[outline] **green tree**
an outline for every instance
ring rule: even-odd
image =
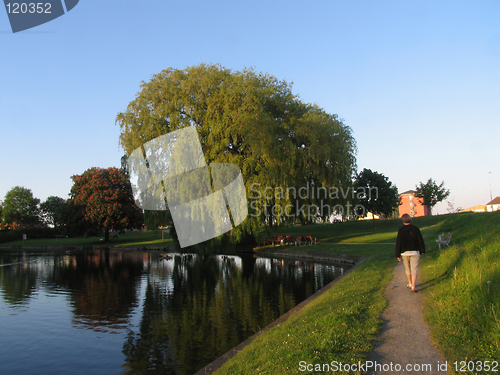
[[[61,208],[61,213],[63,225],[62,226],[66,235],[72,237],[95,235],[99,235],[99,229],[94,224],[90,222],[85,219],[85,206],[76,204],[74,199],[68,199],[65,203]]]
[[[169,211],[153,211],[147,210],[144,214],[144,223],[147,227],[147,228],[151,230],[155,230],[161,227],[166,227],[172,224],[172,219]]]
[[[84,213],[84,219],[95,226],[99,230],[104,230],[105,236],[105,242],[109,242],[109,231],[127,228],[131,228],[142,224],[141,212],[136,206],[134,201],[130,182],[122,171],[114,167],[105,169],[101,168],[91,168],[87,170],[81,175],[75,175],[71,177],[74,183],[71,189],[70,195],[75,204],[81,207]]]
[[[357,176],[355,181],[356,187],[356,196],[359,204],[363,206],[365,211],[373,213],[373,219],[375,219],[375,215],[381,215],[390,216],[398,206],[398,192],[397,188],[387,177],[380,173],[364,168]]]
[[[15,223],[19,225],[34,224],[39,223],[39,214],[40,212],[39,207],[40,199],[33,197],[33,194],[31,190],[23,187],[16,186],[6,193],[3,205],[3,215],[6,223]]]
[[[46,224],[57,228],[62,226],[64,223],[64,211],[65,199],[55,196],[49,196],[45,201],[40,204],[41,217]]]
[[[201,65],[180,70],[169,68],[153,76],[149,82],[142,82],[140,91],[124,112],[118,114],[116,120],[121,129],[120,143],[128,155],[146,142],[167,133],[190,126],[196,127],[207,164],[215,162],[234,164],[241,168],[249,202],[249,217],[236,228],[206,246],[217,246],[237,243],[250,236],[265,222],[270,225],[299,220],[306,222],[309,217],[306,213],[309,206],[317,203],[311,195],[302,198],[287,192],[296,191],[301,187],[313,188],[349,185],[355,166],[356,145],[350,129],[336,115],[327,113],[318,106],[304,103],[291,91],[291,85],[272,76],[247,69],[240,72],[234,72],[217,65]],[[263,194],[266,187],[271,187],[273,192],[280,188],[283,194]]]
[[[431,177],[425,184],[421,182],[419,186],[416,186],[416,192],[415,196],[422,199],[423,205],[428,207],[428,215],[432,215],[432,209],[437,203],[441,202],[449,196],[450,191],[444,187],[444,182],[443,180],[439,186]]]

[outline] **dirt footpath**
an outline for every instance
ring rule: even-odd
[[[382,332],[379,336],[380,341],[376,343],[376,348],[368,357],[368,361],[373,361],[373,368],[366,374],[448,374],[445,359],[431,340],[429,329],[422,316],[422,299],[418,291],[420,286],[417,278],[417,293],[413,292],[406,287],[407,283],[403,262],[399,262],[393,270],[394,277],[386,288],[385,295],[388,301],[388,306],[381,316],[384,321]]]

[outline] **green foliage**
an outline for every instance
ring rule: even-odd
[[[366,211],[378,215],[390,216],[397,207],[398,205],[398,192],[397,188],[387,177],[380,173],[365,168],[357,175],[355,184],[357,190],[356,195],[358,200],[358,204],[362,205]]]
[[[144,223],[149,230],[154,230],[160,227],[166,227],[172,224],[172,219],[169,211],[158,211],[144,210]]]
[[[430,178],[424,185],[421,181],[419,186],[416,186],[416,192],[415,196],[419,198],[423,199],[423,204],[429,208],[429,214],[432,209],[437,203],[441,202],[449,196],[450,191],[444,188],[444,181],[442,181],[440,185],[436,185],[438,184]]]
[[[74,199],[68,199],[65,203],[61,208],[62,220],[64,224],[64,231],[65,235],[72,237],[83,236],[98,235],[100,232],[100,228],[96,227],[93,223],[85,219],[85,205],[76,204]]]
[[[175,240],[175,244],[176,250],[181,250],[178,241],[177,234],[173,225],[171,214],[169,210],[162,211],[144,210],[144,223],[149,230],[153,230],[156,236],[156,231],[158,228],[162,228],[162,230],[167,227],[169,227],[170,234]],[[164,238],[164,235],[162,231],[162,238]]]
[[[49,196],[44,202],[40,204],[41,217],[43,218],[44,223],[54,227],[61,227],[64,223],[64,211],[65,199],[55,196]]]
[[[6,223],[17,223],[18,225],[35,224],[39,222],[39,207],[40,199],[33,197],[32,190],[22,187],[16,186],[7,192],[3,205],[3,215]]]
[[[81,175],[76,175],[72,176],[74,183],[71,189],[70,195],[75,205],[80,207],[83,211],[85,221],[93,225],[98,229],[104,229],[105,233],[105,242],[109,241],[109,230],[115,230],[127,228],[131,228],[142,225],[142,213],[136,206],[134,201],[130,182],[125,176],[122,170],[113,167],[105,169],[99,168],[90,168]]]
[[[235,229],[212,242],[213,246],[232,244],[243,241],[255,232],[264,222],[270,225],[296,221],[309,222],[316,218],[306,214],[309,206],[317,203],[318,199],[308,196],[304,199],[293,195],[261,194],[266,187],[279,188],[286,192],[288,187],[298,188],[306,186],[310,188],[348,186],[355,166],[356,145],[350,128],[342,123],[336,115],[327,113],[318,106],[304,103],[296,96],[292,94],[291,85],[272,76],[247,69],[240,72],[234,72],[217,65],[202,64],[181,70],[169,68],[153,76],[149,82],[142,82],[140,91],[124,112],[118,114],[116,120],[121,129],[120,143],[128,154],[148,141],[167,133],[190,126],[196,126],[207,164],[215,162],[236,164],[241,169],[249,200],[250,217]],[[297,210],[297,205],[306,209]],[[279,208],[271,212],[273,206]]]

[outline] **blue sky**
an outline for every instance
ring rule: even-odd
[[[73,10],[49,23],[15,34],[11,31],[6,11],[0,8],[0,201],[13,186],[29,187],[42,201],[51,195],[67,198],[72,182],[69,176],[83,173],[87,168],[118,166],[124,151],[118,145],[119,126],[114,124],[117,113],[124,110],[139,90],[141,81],[148,81],[152,75],[170,67],[181,69],[202,63],[216,63],[233,70],[252,67],[293,83],[293,91],[306,102],[316,103],[330,113],[337,113],[352,130],[358,146],[357,169],[368,168],[384,174],[403,192],[430,178],[445,183],[455,208],[486,203],[490,197],[490,179],[493,198],[500,194],[499,146],[500,134],[500,1],[251,1],[149,1],[81,0]],[[446,213],[447,203],[437,205],[434,213]]]

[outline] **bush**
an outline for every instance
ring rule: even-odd
[[[31,228],[20,229],[12,230],[0,230],[0,243],[22,240],[23,238],[23,234],[26,234],[28,239],[55,238],[56,235],[63,234],[59,229],[51,228],[47,228],[33,227]]]

